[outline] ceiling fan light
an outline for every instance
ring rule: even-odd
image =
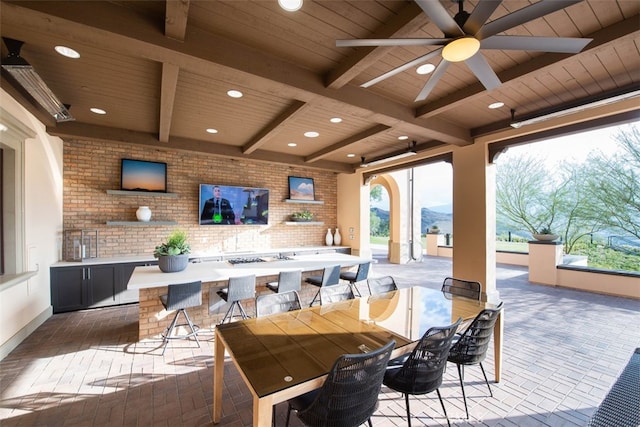
[[[473,37],[462,37],[447,44],[442,51],[442,57],[449,62],[460,62],[468,59],[477,53],[480,47],[480,41]]]

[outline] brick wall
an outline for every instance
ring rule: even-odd
[[[64,142],[64,177],[63,212],[65,229],[96,229],[99,233],[99,257],[143,255],[152,254],[154,247],[164,241],[166,236],[175,228],[186,229],[193,252],[261,250],[275,248],[323,245],[327,228],[336,228],[336,199],[337,178],[335,173],[276,164],[224,158],[206,154],[160,149],[114,142],[90,142],[82,140],[69,140]],[[200,183],[260,187],[270,189],[269,212],[269,226],[199,226],[199,187]],[[177,198],[143,196],[124,196],[108,194],[106,190],[118,190],[120,186],[120,164],[122,158],[166,162],[168,166],[168,192],[177,193]],[[284,203],[284,199],[288,198],[288,175],[310,177],[314,179],[316,199],[325,201],[323,205]],[[107,226],[107,221],[136,221],[135,212],[139,206],[149,206],[153,213],[152,220],[175,220],[178,225]],[[323,225],[292,226],[283,224],[292,212],[309,209]]]

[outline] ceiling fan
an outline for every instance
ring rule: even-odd
[[[574,4],[583,0],[542,0],[487,23],[487,21],[503,0],[480,0],[471,14],[463,10],[464,0],[451,0],[459,5],[459,12],[453,18],[438,0],[414,0],[429,18],[444,34],[444,38],[357,39],[336,41],[336,47],[415,46],[441,46],[436,49],[362,84],[361,87],[367,88],[394,75],[441,55],[442,59],[416,98],[415,102],[425,100],[452,62],[464,62],[488,91],[501,85],[501,82],[480,51],[484,49],[537,51],[561,53],[578,53],[593,39],[585,38],[547,37],[498,35],[497,34]]]

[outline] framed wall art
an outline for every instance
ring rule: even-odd
[[[313,178],[289,176],[288,178],[289,182],[289,199],[294,200],[306,200],[315,201],[314,182]]]

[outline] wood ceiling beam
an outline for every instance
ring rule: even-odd
[[[162,63],[162,77],[160,95],[159,137],[159,141],[165,143],[169,141],[175,99],[177,88],[179,69],[177,65],[166,62]],[[165,10],[165,36],[172,39],[183,42],[185,38],[190,0],[167,0]]]
[[[387,131],[391,127],[379,124],[349,137],[343,140],[315,152],[305,158],[305,163],[312,163],[328,156],[339,150],[349,146],[379,133]]]
[[[482,96],[486,90],[483,85],[478,82],[443,98],[424,105],[416,109],[416,117],[429,118],[455,108],[463,102],[471,102],[474,97]],[[585,37],[594,39],[581,52],[586,52],[616,41],[628,36],[632,36],[640,32],[638,26],[638,15],[625,19],[625,20],[605,28]],[[511,81],[541,70],[546,67],[551,66],[575,56],[574,54],[547,53],[497,74],[503,85]]]
[[[186,32],[190,0],[166,0],[165,36],[180,41],[184,41]]]
[[[265,127],[249,142],[242,147],[242,152],[245,154],[250,154],[252,153],[263,145],[268,142],[269,138],[277,133],[279,127],[288,121],[292,120],[302,112],[307,104],[301,101],[294,100],[294,102]]]
[[[266,91],[280,96],[321,105],[338,101],[346,109],[361,117],[367,117],[374,122],[394,126],[401,122],[407,128],[415,128],[430,138],[450,144],[462,146],[472,144],[469,131],[442,120],[417,118],[413,108],[395,102],[364,89],[348,85],[338,91],[325,87],[323,77],[303,68],[237,42],[194,29],[192,36],[186,36],[184,44],[163,36],[152,23],[139,19],[133,14],[122,14],[122,8],[110,3],[98,2],[73,2],[61,7],[54,2],[26,2],[18,4],[3,2],[3,19],[23,28],[65,37],[122,55],[144,58],[163,63],[167,62],[175,64],[181,69],[201,75],[216,75],[218,79],[229,80],[259,91]]]
[[[328,161],[321,161],[312,165],[306,164],[302,157],[283,153],[263,151],[258,151],[249,156],[242,154],[241,147],[190,139],[191,138],[171,137],[167,144],[159,145],[157,138],[153,134],[122,129],[74,122],[63,122],[54,127],[47,127],[47,133],[64,138],[87,139],[93,141],[117,142],[134,144],[147,146],[156,149],[171,149],[189,152],[197,152],[236,159],[246,159],[264,162],[284,164],[292,166],[309,167],[341,173],[353,173],[353,165]]]
[[[172,121],[173,112],[178,80],[179,68],[178,66],[166,62],[162,64],[162,75],[160,101],[159,134],[158,140],[164,143],[168,142],[170,135],[170,129]]]
[[[325,79],[325,83],[328,88],[339,89],[348,83],[382,57],[388,53],[389,48],[381,47],[364,47],[357,48],[353,54],[349,56],[326,75]],[[386,22],[375,32],[366,38],[381,39],[406,37],[414,33],[426,22],[425,16],[421,8],[414,2],[408,2],[393,18]]]

